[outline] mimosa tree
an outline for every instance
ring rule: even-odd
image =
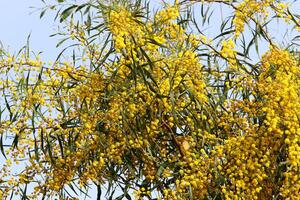
[[[61,39],[58,44],[67,46],[52,63],[46,63],[32,53],[27,46],[14,56],[2,49],[0,60],[0,87],[1,95],[0,148],[5,161],[1,166],[0,177],[0,199],[20,198],[25,199],[79,199],[81,193],[87,196],[97,192],[97,198],[127,199],[300,199],[300,79],[299,56],[297,49],[300,27],[300,17],[296,13],[295,2],[274,0],[189,0],[162,2],[158,8],[149,0],[91,0],[83,2],[68,0],[57,0],[56,4],[44,0],[45,6],[41,11],[41,17],[52,10],[56,11],[61,31],[55,34]],[[278,38],[272,29],[278,23],[282,29],[287,30],[291,38]]]

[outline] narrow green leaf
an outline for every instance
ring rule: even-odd
[[[62,22],[72,14],[72,13],[75,9],[76,7],[77,9],[77,5],[73,5],[69,7],[63,11],[62,12],[60,15],[60,22]]]

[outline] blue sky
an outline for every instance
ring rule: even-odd
[[[49,38],[49,35],[53,33],[55,29],[54,18],[53,14],[49,13],[44,16],[44,18],[40,19],[39,18],[40,11],[36,11],[38,7],[42,7],[43,5],[40,0],[0,0],[0,40],[6,49],[8,48],[11,53],[17,52],[26,42],[27,37],[31,32],[31,37],[30,42],[32,50],[36,52],[43,51],[42,57],[47,60],[53,60],[58,51],[55,47],[56,46],[57,38]],[[29,8],[34,7],[36,8]]]
[[[49,35],[53,34],[57,26],[54,22],[54,12],[50,12],[46,13],[42,19],[39,19],[40,12],[36,9],[43,7],[42,0],[0,0],[0,40],[3,44],[6,50],[8,48],[11,53],[17,52],[26,42],[27,37],[31,32],[31,38],[30,40],[31,48],[34,52],[43,51],[42,58],[47,61],[50,60],[54,60],[59,51],[60,50],[55,48],[58,38],[50,38]],[[285,32],[280,27],[280,25],[276,25],[274,24],[272,32],[278,37],[281,38]],[[300,7],[300,1],[296,1],[293,7],[296,12]],[[153,0],[154,4],[160,2],[160,0]],[[210,29],[213,30],[214,28]]]
[[[38,9],[44,7],[42,0],[0,0],[0,41],[3,45],[6,50],[13,54],[19,51],[26,43],[27,38],[29,34],[31,34],[30,41],[30,47],[32,51],[36,52],[42,51],[41,57],[45,61],[55,60],[57,55],[62,49],[64,45],[57,49],[56,45],[60,38],[54,37],[48,37],[52,34],[56,32],[58,23],[54,23],[55,11],[46,12],[42,19],[39,18],[41,11]],[[159,4],[162,0],[153,0],[150,2],[154,5]],[[167,0],[168,2],[172,0]]]

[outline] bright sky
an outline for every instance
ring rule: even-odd
[[[39,19],[40,11],[36,9],[42,6],[41,0],[0,0],[0,40],[6,49],[9,47],[9,51],[13,53],[16,52],[26,44],[27,36],[31,33],[30,43],[32,50],[36,52],[43,51],[42,57],[47,60],[53,60],[58,51],[55,47],[57,42],[57,38],[48,38],[54,32],[55,28],[54,24],[53,15],[46,14],[43,19]],[[31,6],[36,8],[30,8]]]
[[[54,33],[57,27],[57,23],[54,23],[55,11],[46,12],[46,13],[42,19],[39,18],[41,11],[37,9],[44,7],[44,5],[41,0],[0,0],[0,41],[6,49],[8,48],[9,52],[13,54],[17,52],[26,44],[27,37],[31,32],[30,42],[30,46],[31,50],[37,53],[42,50],[41,58],[45,61],[55,60],[57,55],[62,49],[64,45],[63,44],[61,48],[57,49],[56,46],[58,39],[57,37],[50,38],[49,36]],[[160,0],[153,0],[150,2],[154,5],[162,1]]]
[[[45,60],[54,60],[60,49],[55,48],[58,38],[52,38],[48,37],[55,32],[56,27],[54,21],[54,12],[46,13],[42,19],[39,19],[40,11],[36,10],[44,5],[41,0],[0,0],[0,42],[2,42],[5,48],[9,47],[9,51],[12,53],[17,52],[26,42],[27,37],[31,32],[31,38],[30,40],[31,48],[34,52],[43,51],[42,58]],[[278,24],[276,25],[274,24],[272,31],[276,33],[277,36],[282,37],[285,33]],[[293,7],[294,12],[300,8],[300,1],[296,1]],[[160,0],[154,0],[150,2],[154,4],[160,2]]]

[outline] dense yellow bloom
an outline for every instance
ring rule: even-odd
[[[101,24],[89,26],[93,21],[75,25],[72,18],[68,28],[70,39],[79,43],[80,57],[74,52],[71,61],[42,62],[38,57],[32,59],[27,51],[14,56],[4,53],[0,55],[0,69],[1,113],[6,116],[0,119],[0,130],[1,142],[8,142],[12,145],[0,150],[7,158],[0,171],[0,199],[4,199],[30,184],[33,189],[26,196],[32,200],[48,196],[63,199],[67,188],[85,190],[91,182],[100,187],[107,183],[119,185],[125,195],[132,189],[136,199],[150,198],[169,199],[271,199],[275,196],[287,199],[297,199],[300,191],[299,169],[300,165],[300,79],[299,56],[276,46],[264,26],[260,27],[265,40],[270,43],[270,48],[254,62],[245,41],[240,41],[238,37],[244,30],[245,23],[254,23],[257,29],[272,13],[296,23],[287,11],[288,5],[278,1],[269,0],[219,1],[208,0],[201,3],[223,3],[234,10],[234,17],[230,20],[236,30],[233,34],[229,32],[211,39],[199,28],[190,12],[193,1],[185,1],[163,6],[156,13],[133,1],[115,1],[105,4],[99,4],[99,14],[93,19]],[[255,43],[256,38],[249,43]]]

